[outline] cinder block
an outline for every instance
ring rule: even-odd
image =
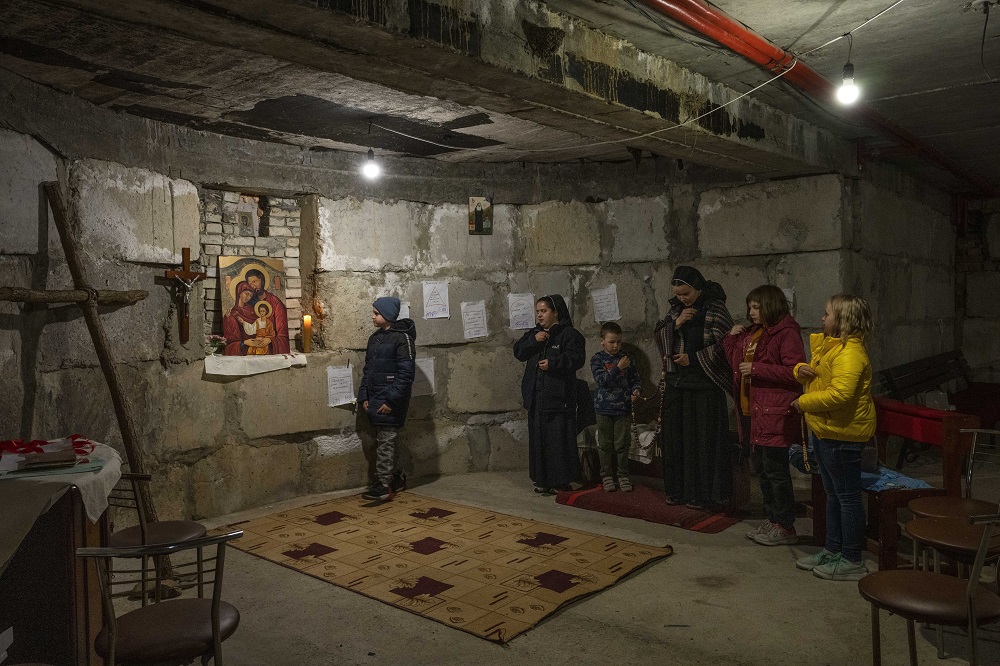
[[[515,257],[513,237],[513,225],[517,209],[513,206],[494,206],[493,235],[478,236],[468,234],[468,205],[447,204],[428,208],[426,215],[429,219],[429,249],[427,255],[427,263],[430,270],[437,271],[444,269],[465,269],[473,266],[477,271],[508,270],[513,266]]]
[[[471,345],[464,348],[453,350],[448,359],[448,371],[446,381],[449,411],[463,413],[484,413],[513,411],[521,408],[520,381],[524,368],[522,363],[516,360],[510,347],[488,348],[482,345]]]
[[[419,203],[404,202],[385,204],[373,201],[362,201],[350,197],[338,200],[320,198],[317,258],[317,268],[323,271],[410,270],[416,267],[417,220],[424,211]]]
[[[725,257],[799,252],[836,249],[843,245],[842,180],[836,175],[825,175],[711,190],[702,193],[698,210],[699,246],[703,257]]]
[[[575,202],[552,202],[522,207],[521,212],[523,223],[522,231],[525,238],[525,256],[528,266],[564,266],[601,263],[601,251],[599,213],[594,205]]]
[[[172,179],[145,169],[125,167],[115,163],[93,160],[78,160],[70,165],[70,183],[80,227],[80,239],[85,251],[94,255],[131,261],[180,263],[181,247],[197,247],[199,240],[199,203],[196,187],[187,181]]]
[[[0,181],[0,254],[34,254],[45,249],[39,247],[39,219],[51,219],[48,209],[47,201],[41,188],[41,183],[57,180],[57,162],[54,156],[39,143],[29,136],[4,130],[0,131]],[[50,234],[55,235],[55,230],[53,226]]]
[[[355,426],[355,414],[347,407],[327,407],[327,382],[326,367],[332,365],[346,365],[349,359],[355,371],[354,387],[360,383],[360,367],[363,357],[353,354],[319,353],[309,354],[309,366],[280,370],[284,380],[276,382],[274,372],[246,377],[239,381],[238,420],[241,429],[250,440],[294,433],[326,430]]]
[[[632,330],[646,323],[646,298],[644,291],[643,279],[637,272],[644,272],[642,265],[635,268],[629,267],[614,266],[608,269],[601,268],[594,272],[578,272],[581,279],[580,297],[577,301],[580,306],[578,316],[574,317],[575,327],[586,335],[597,335],[601,324],[595,320],[593,300],[591,293],[595,289],[604,288],[611,284],[616,286],[618,306],[621,317],[617,322],[625,330]]]
[[[661,262],[669,259],[671,247],[666,234],[666,227],[671,203],[667,196],[652,198],[640,198],[632,197],[620,200],[611,200],[604,204],[613,243],[613,248],[610,253],[612,263],[632,262]]]

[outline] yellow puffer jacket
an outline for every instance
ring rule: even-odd
[[[845,344],[841,339],[819,333],[810,335],[811,360],[809,364],[798,364],[795,368],[795,375],[806,388],[798,403],[812,432],[819,438],[858,442],[868,441],[874,434],[876,426],[875,407],[870,395],[872,368],[861,338],[850,337]],[[817,373],[817,377],[807,379],[799,376],[799,367],[808,365]]]

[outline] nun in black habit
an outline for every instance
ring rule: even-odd
[[[546,493],[566,488],[580,477],[580,464],[577,448],[577,419],[576,372],[584,366],[586,359],[585,340],[582,334],[573,327],[567,306],[562,296],[556,294],[539,298],[535,303],[536,325],[514,344],[514,354],[517,359],[526,363],[522,383],[522,399],[528,412],[529,432],[529,474],[538,493]]]

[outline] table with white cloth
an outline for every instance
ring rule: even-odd
[[[77,548],[106,544],[108,495],[121,476],[121,458],[112,447],[94,442],[94,451],[86,455],[86,462],[67,469],[11,473],[0,471],[0,631],[14,627],[14,640],[8,652],[12,663],[32,661],[71,665],[100,663],[93,651],[93,638],[100,629],[102,620],[99,584],[93,566],[74,556]],[[8,462],[10,453],[2,457]]]

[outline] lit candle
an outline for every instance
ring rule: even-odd
[[[303,325],[302,339],[303,343],[303,351],[307,353],[311,352],[312,330],[312,320],[311,315],[304,315],[302,323]]]

